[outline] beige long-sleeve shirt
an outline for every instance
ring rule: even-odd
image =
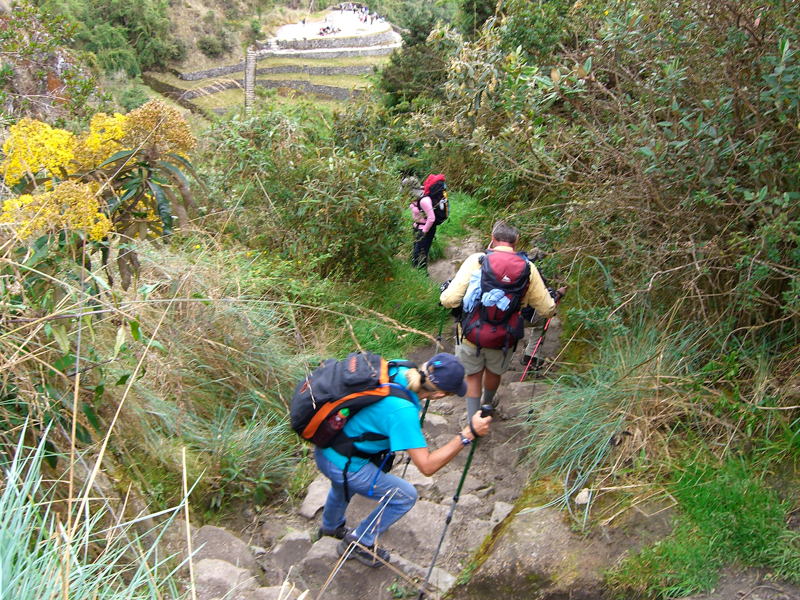
[[[440,303],[447,308],[455,308],[460,305],[469,285],[471,274],[481,268],[480,259],[486,254],[481,252],[471,255],[464,261],[450,284],[440,296]],[[538,315],[547,319],[555,313],[555,303],[548,291],[537,269],[532,266],[529,287],[521,302],[521,307],[529,306],[536,309]],[[513,248],[501,245],[494,248],[495,251],[515,252]]]

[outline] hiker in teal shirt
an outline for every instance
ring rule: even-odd
[[[355,447],[367,453],[374,454],[388,449],[392,452],[404,451],[413,448],[426,447],[426,442],[419,426],[419,412],[421,408],[418,395],[408,388],[408,382],[406,375],[409,369],[404,367],[394,367],[389,373],[394,382],[406,388],[413,402],[396,396],[390,396],[374,404],[361,409],[356,416],[349,420],[344,427],[344,433],[350,437],[356,437],[367,432],[378,433],[387,436],[388,440],[365,442],[358,442]],[[344,470],[348,459],[331,448],[321,449],[324,456],[339,469]],[[370,460],[353,456],[348,471],[358,471]]]
[[[478,412],[474,415],[470,424],[442,448],[429,453],[419,422],[420,400],[441,398],[454,393],[462,397],[466,392],[463,367],[453,355],[441,353],[435,356],[418,370],[394,366],[394,382],[408,390],[411,401],[404,397],[390,396],[362,409],[345,424],[344,432],[352,438],[368,432],[383,435],[389,439],[355,443],[358,449],[369,454],[385,451],[407,451],[412,461],[424,475],[430,476],[453,459],[464,446],[488,432],[490,417],[482,418]],[[315,447],[315,458],[320,471],[331,480],[331,487],[323,512],[320,534],[342,539],[338,547],[339,556],[343,555],[354,540],[360,542],[349,556],[369,566],[378,567],[390,558],[388,551],[377,546],[377,538],[412,508],[417,500],[417,492],[412,484],[390,473],[384,473],[379,466],[365,458],[353,457],[349,460],[331,448],[322,449]],[[349,501],[348,494],[356,493],[380,502],[374,511],[352,531],[345,526],[345,514]],[[346,470],[347,490],[343,483]]]

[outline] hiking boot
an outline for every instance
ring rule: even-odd
[[[531,369],[538,370],[544,365],[545,361],[544,359],[539,357],[534,357],[532,361],[530,355],[523,355],[520,359],[520,365],[527,366],[530,360]]]
[[[341,540],[345,538],[347,534],[351,532],[352,530],[346,527],[344,523],[342,525],[331,531],[323,529],[321,525],[316,532],[315,542],[325,536],[333,537]]]
[[[390,553],[386,550],[374,544],[369,548],[359,544],[355,544],[349,554],[348,559],[354,558],[363,564],[370,567],[375,568],[382,566],[381,560],[388,563],[390,559]],[[352,535],[348,535],[337,545],[337,552],[340,557],[347,553],[351,545],[357,538]]]

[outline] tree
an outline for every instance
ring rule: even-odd
[[[410,102],[420,96],[443,99],[443,86],[447,78],[448,57],[443,48],[427,42],[429,36],[437,24],[437,18],[433,11],[423,6],[414,11],[408,11],[408,28],[403,34],[404,45],[391,55],[389,63],[382,71],[379,88],[387,94],[387,106],[394,107],[404,102]]]

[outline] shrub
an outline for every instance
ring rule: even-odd
[[[197,41],[197,46],[203,54],[210,58],[215,58],[223,55],[226,51],[221,40],[216,36],[202,36]]]
[[[144,88],[139,86],[133,86],[124,90],[119,97],[119,103],[126,112],[129,112],[138,108],[147,102],[150,98],[150,96]]]

